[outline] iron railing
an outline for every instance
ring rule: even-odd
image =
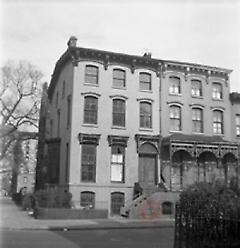
[[[196,209],[184,206],[176,205],[175,222],[175,235],[174,248],[235,248],[240,247],[240,213],[228,210],[224,211],[220,211],[214,208],[209,209],[208,213],[202,213]]]

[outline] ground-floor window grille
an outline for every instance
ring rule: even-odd
[[[80,198],[81,202],[81,206],[83,207],[90,208],[90,209],[95,207],[95,193],[93,192],[87,191],[83,191],[85,192],[81,192]]]

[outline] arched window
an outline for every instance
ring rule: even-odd
[[[152,104],[148,102],[140,102],[140,128],[152,128]]]
[[[86,96],[84,99],[84,123],[91,124],[97,124],[97,120],[98,104],[98,99],[96,97],[90,96]]]
[[[140,90],[150,91],[152,89],[151,84],[151,74],[143,72],[142,71],[139,75]]]
[[[191,81],[191,92],[192,96],[194,96],[198,97],[202,96],[202,82],[199,80],[194,79],[192,80]]]
[[[125,71],[120,69],[114,69],[113,72],[113,87],[116,88],[125,88],[126,84],[125,79]]]
[[[70,94],[67,98],[67,128],[71,127],[70,126],[71,120],[71,96]]]
[[[65,96],[65,90],[66,86],[65,85],[66,83],[64,79],[62,86],[62,100]]]
[[[180,94],[181,92],[181,87],[180,82],[181,82],[179,77],[178,77],[173,76],[169,77],[169,93],[172,94]]]
[[[181,131],[181,108],[179,106],[173,105],[171,106],[170,107],[170,131]]]
[[[55,106],[58,107],[58,101],[59,95],[57,91],[56,95],[56,99]]]
[[[111,214],[114,215],[119,215],[120,213],[120,208],[124,206],[125,200],[124,193],[118,192],[114,192],[112,193],[111,194]]]
[[[216,134],[223,134],[223,112],[219,110],[214,110],[213,113],[213,133]]]
[[[85,83],[90,84],[97,85],[98,83],[98,67],[91,65],[86,65],[85,72]]]
[[[196,133],[202,133],[203,131],[203,113],[202,109],[198,108],[192,108],[192,131]]]
[[[120,99],[113,99],[113,126],[118,126],[125,127],[125,110],[126,106],[124,105],[126,105],[124,100]]]
[[[58,120],[57,125],[57,136],[60,137],[60,132],[61,118],[61,113],[60,109],[58,109],[57,114],[57,122]]]
[[[222,84],[218,83],[213,83],[212,86],[212,98],[216,100],[224,99],[223,98],[223,93]]]
[[[80,198],[81,206],[83,207],[90,208],[94,208],[95,206],[95,193],[90,191],[85,191],[81,192]]]

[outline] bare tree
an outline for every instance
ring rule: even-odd
[[[19,138],[20,131],[26,133],[26,131],[36,132],[38,127],[38,122],[41,93],[41,80],[43,76],[42,72],[40,71],[30,63],[21,61],[17,64],[9,62],[1,68],[0,75],[0,137],[1,143],[0,156],[0,160],[6,157],[9,152],[14,141]]]

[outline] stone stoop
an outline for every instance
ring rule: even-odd
[[[179,192],[169,192],[155,191],[148,195],[143,195],[134,200],[129,204],[125,207],[122,208],[123,212],[121,210],[121,213],[125,213],[125,214],[121,215],[127,217],[130,219],[159,219],[174,218],[175,214],[175,205],[179,198]]]
[[[128,217],[129,219],[130,215],[131,210],[135,208],[144,201],[146,200],[147,196],[145,195],[139,195],[137,198],[125,204],[125,206],[120,209],[120,215],[124,217]]]

